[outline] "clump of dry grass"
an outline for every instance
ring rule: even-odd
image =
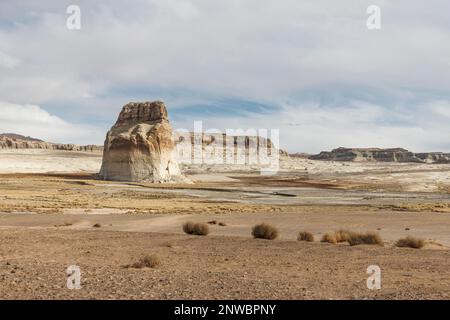
[[[311,232],[305,231],[301,231],[303,232],[299,232],[297,239],[298,241],[302,241],[313,242],[314,240],[314,236]]]
[[[59,224],[53,226],[57,227],[66,227],[74,225],[71,223],[65,222],[62,224],[57,225]]]
[[[208,224],[212,225],[225,226],[226,226],[226,223],[222,222],[218,222],[217,220],[211,220],[213,221],[208,221]]]
[[[203,223],[198,223],[188,222],[183,225],[183,230],[186,234],[197,235],[205,236],[209,234],[209,227],[207,224]]]
[[[322,237],[321,242],[323,242],[335,244],[339,243],[348,242],[351,234],[351,232],[346,230],[340,229],[340,230],[325,234]]]
[[[327,233],[322,236],[321,242],[335,244],[337,243],[337,239],[336,238],[335,233]]]
[[[350,238],[351,232],[347,230],[345,230],[341,229],[337,231],[336,230],[334,234],[337,242],[339,243],[348,242]]]
[[[161,264],[161,261],[159,257],[155,254],[150,254],[152,255],[147,255],[143,257],[137,262],[136,262],[131,265],[130,265],[126,267],[138,268],[136,269],[147,268],[155,268]]]
[[[375,245],[379,245],[383,246],[385,244],[384,243],[379,233],[373,232],[359,233],[361,232],[350,232],[348,236],[348,242],[351,246],[364,244]]]
[[[278,231],[274,226],[264,223],[260,224],[253,227],[252,232],[252,236],[255,238],[263,239],[272,240],[276,239],[278,236]]]
[[[97,223],[92,226],[95,228],[100,228],[101,226],[101,224],[99,223]]]
[[[411,236],[407,236],[409,237],[399,239],[395,244],[395,246],[400,247],[407,247],[411,248],[420,249],[425,246],[425,241],[422,239],[413,237]]]

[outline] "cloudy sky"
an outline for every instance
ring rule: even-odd
[[[121,107],[129,101],[152,100],[160,99],[166,102],[174,128],[192,128],[194,120],[202,120],[205,128],[280,129],[280,146],[290,151],[313,152],[342,146],[355,147],[404,147],[416,151],[450,151],[450,3],[446,0],[417,1],[397,0],[314,0],[135,0],[131,1],[113,0],[42,0],[38,1],[2,0],[0,4],[0,132],[14,132],[56,142],[87,144],[94,143],[101,144],[108,129],[114,122]],[[70,30],[66,27],[67,7],[76,3],[81,9],[81,30]],[[368,30],[366,25],[368,5],[378,5],[381,9],[381,30]]]

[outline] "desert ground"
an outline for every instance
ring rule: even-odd
[[[101,154],[63,151],[31,150],[1,150],[0,159],[0,299],[374,299],[450,299],[450,165],[441,164],[329,162],[283,157],[279,173],[265,177],[257,169],[232,166],[183,166],[184,173],[194,183],[180,184],[155,184],[101,181],[96,176],[101,164]],[[379,232],[385,246],[320,243],[323,234],[340,229]],[[251,238],[251,228],[262,221],[279,229],[279,237],[272,241]],[[181,225],[188,221],[207,223],[212,221],[209,236],[184,235]],[[371,265],[381,266],[382,286],[380,290],[368,290],[366,268]],[[68,290],[66,268],[76,264],[81,270],[81,290]],[[395,242],[406,235],[424,239],[426,244],[422,249],[396,247]],[[156,255],[160,263],[154,268],[134,268],[129,266],[147,255]],[[298,231],[309,231],[315,235],[315,242],[297,242]]]

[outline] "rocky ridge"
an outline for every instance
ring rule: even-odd
[[[402,148],[390,148],[386,149],[376,148],[345,148],[341,147],[330,151],[323,151],[316,155],[312,155],[307,158],[314,160],[341,161],[353,161],[357,162],[370,161],[390,162],[409,163],[413,162],[418,163],[450,163],[450,153],[435,152],[425,153],[414,153]]]
[[[91,152],[100,152],[103,150],[103,146],[92,145],[88,145],[82,146],[74,144],[62,144],[46,142],[45,141],[30,137],[24,137],[26,136],[10,133],[4,133],[0,135],[0,149],[38,149],[55,150],[68,151]]]

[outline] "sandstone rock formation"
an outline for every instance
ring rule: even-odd
[[[59,144],[47,142],[37,139],[30,137],[26,137],[21,135],[10,133],[0,134],[0,149],[36,149],[57,150],[68,151],[91,152],[101,152],[104,148],[100,146],[92,145],[81,146],[73,144]]]
[[[398,162],[405,163],[409,162],[422,163],[450,163],[450,154],[437,152],[427,153],[414,153],[405,149],[401,148],[379,149],[381,148],[344,148],[340,147],[329,152],[324,151],[317,155],[308,156],[309,159],[316,160],[343,161],[370,161],[393,162]]]
[[[107,134],[104,146],[103,161],[100,176],[106,180],[133,181],[145,181],[157,183],[179,181],[186,181],[181,174],[176,158],[176,152],[172,129],[169,122],[166,108],[163,102],[157,101],[156,102],[130,103],[124,106],[116,123]]]
[[[288,156],[286,151],[276,148],[270,139],[258,136],[230,136],[223,133],[198,133],[188,132],[184,133],[178,132],[174,132],[174,139],[177,147],[179,163],[188,164],[195,163],[195,157],[205,163],[214,164],[220,164],[228,162],[227,156],[235,158],[239,156],[243,157],[243,164],[258,164],[258,162],[264,162],[262,157],[268,158],[272,155],[278,152],[280,156]],[[250,157],[254,157],[254,163],[250,163]],[[197,150],[201,145],[201,151]]]

